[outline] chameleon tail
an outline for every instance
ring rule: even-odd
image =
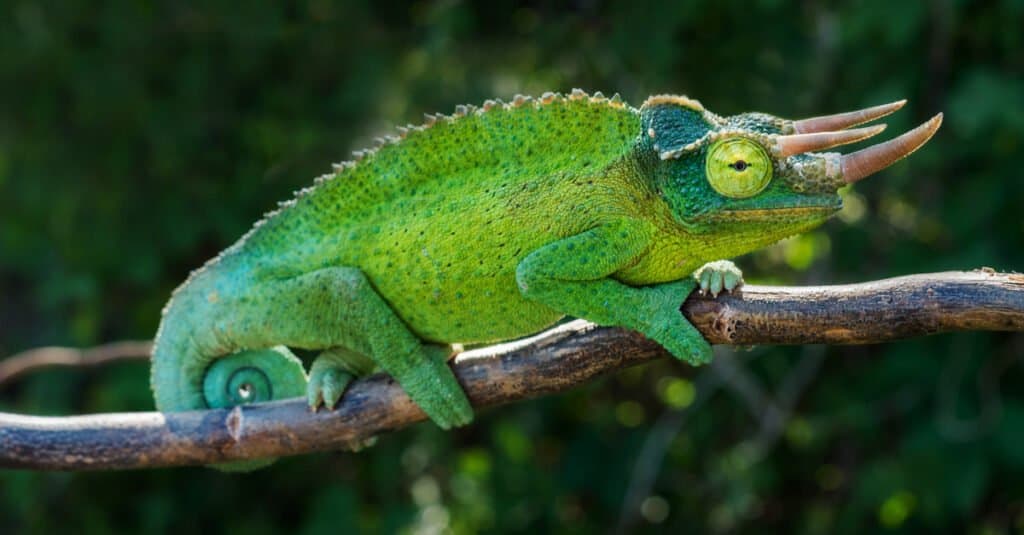
[[[307,379],[301,361],[283,346],[254,350],[246,350],[223,356],[211,356],[200,351],[194,341],[190,319],[184,317],[189,306],[175,298],[166,311],[154,344],[151,375],[151,384],[158,411],[171,412],[227,407],[302,396],[306,395]],[[216,469],[227,471],[247,471],[269,465],[273,458],[213,465]]]
[[[206,369],[215,358],[203,355],[196,347],[185,326],[178,322],[172,309],[169,305],[154,341],[150,382],[153,391],[157,410],[163,412],[174,412],[205,409],[210,407],[205,400],[203,386]]]

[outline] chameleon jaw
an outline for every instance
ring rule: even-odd
[[[723,210],[709,216],[708,219],[712,221],[770,221],[782,218],[799,218],[816,215],[820,215],[823,219],[842,208],[841,200],[830,200],[826,203],[798,206],[787,206],[763,208],[745,208]]]

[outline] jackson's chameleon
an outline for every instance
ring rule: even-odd
[[[399,129],[399,135],[343,164],[257,223],[249,233],[189,277],[166,306],[154,349],[151,382],[160,411],[179,411],[305,396],[311,408],[335,406],[351,378],[380,369],[390,374],[437,425],[448,428],[469,423],[474,412],[447,365],[452,343],[486,343],[522,337],[548,327],[567,315],[638,330],[692,365],[709,361],[711,347],[678,310],[695,287],[715,294],[741,284],[740,272],[729,262],[707,262],[739,255],[819,225],[842,206],[836,189],[879,170],[919,148],[939,127],[941,115],[896,139],[847,155],[816,152],[877,134],[882,127],[846,129],[896,111],[903,101],[849,113],[792,121],[756,112],[721,118],[685,96],[653,96],[637,110],[618,99],[575,90],[567,96],[549,93],[537,99],[520,96],[508,103],[487,100],[482,107],[459,106],[453,116],[427,116],[425,125]],[[307,374],[286,346],[321,351]]]

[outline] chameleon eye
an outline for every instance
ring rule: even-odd
[[[736,137],[719,141],[711,146],[706,161],[706,174],[709,182],[713,189],[724,196],[732,198],[746,198],[756,195],[766,188],[772,177],[772,163],[766,151],[758,144],[748,139]]]

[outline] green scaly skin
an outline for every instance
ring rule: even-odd
[[[761,113],[720,118],[686,97],[652,96],[639,110],[614,99],[574,92],[568,96],[518,97],[509,104],[488,101],[482,108],[460,107],[453,117],[435,117],[343,165],[266,217],[238,242],[191,275],[167,304],[154,349],[151,381],[159,411],[178,411],[227,406],[306,395],[312,407],[334,405],[351,379],[377,369],[390,373],[432,420],[445,429],[471,422],[473,411],[446,362],[452,343],[476,344],[501,341],[536,333],[568,315],[638,330],[687,363],[702,364],[711,359],[711,347],[678,310],[697,283],[691,274],[709,261],[742,254],[819,225],[842,206],[836,190],[843,182],[826,174],[828,153],[774,158],[771,182],[759,194],[741,200],[724,196],[709,186],[705,159],[710,146],[718,139],[740,136],[759,142],[784,131],[784,121]],[[705,290],[716,292],[742,283],[737,269],[729,263],[712,265],[697,275]],[[309,376],[284,346],[322,351]],[[251,469],[266,462],[223,465],[227,469]]]

